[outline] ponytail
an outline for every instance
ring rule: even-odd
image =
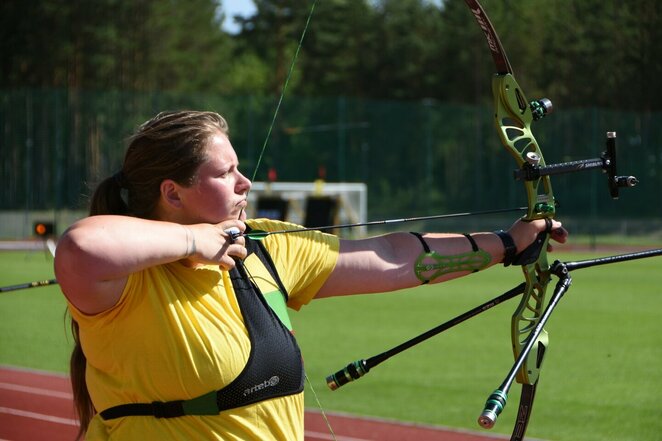
[[[87,361],[80,342],[78,323],[72,318],[71,321],[71,329],[74,340],[74,347],[70,359],[70,376],[74,401],[74,408],[80,423],[80,427],[75,439],[77,441],[81,439],[86,432],[90,422],[96,411],[90,397],[85,379]]]
[[[122,182],[118,176],[123,172],[118,172],[118,174],[105,179],[98,185],[92,197],[90,207],[90,215],[111,214],[123,215],[128,214],[129,210],[127,204],[123,198],[122,193],[127,191],[122,186]]]
[[[80,424],[75,440],[77,441],[83,439],[89,424],[96,412],[87,388],[86,377],[86,370],[87,360],[82,348],[80,340],[78,323],[71,317],[71,330],[74,341],[74,347],[70,357],[69,370],[74,402],[74,408]],[[122,196],[123,189],[120,181],[114,175],[102,181],[95,190],[90,206],[90,215],[109,214],[128,214],[128,208]]]

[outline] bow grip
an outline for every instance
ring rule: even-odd
[[[538,258],[542,250],[542,247],[546,245],[546,240],[548,235],[547,230],[543,232],[539,233],[534,242],[529,245],[529,246],[516,256],[513,260],[512,265],[521,266],[528,265],[535,262]]]
[[[523,266],[531,264],[537,261],[543,248],[547,245],[547,240],[552,227],[552,222],[550,218],[545,218],[547,228],[538,234],[535,240],[526,248],[523,251],[516,255],[511,264],[517,266]]]

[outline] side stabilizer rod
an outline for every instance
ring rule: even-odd
[[[362,377],[376,366],[390,358],[438,334],[482,313],[503,302],[523,293],[525,286],[525,282],[499,296],[488,301],[470,310],[395,347],[370,358],[358,360],[351,363],[334,373],[326,377],[326,381],[328,386],[331,390],[335,390],[348,383]]]
[[[558,303],[570,286],[572,281],[568,272],[559,279],[549,303],[543,313],[538,322],[529,335],[521,351],[508,374],[504,380],[496,390],[488,397],[482,411],[477,420],[480,426],[486,429],[491,429],[495,424],[498,417],[506,406],[507,400],[507,395],[518,373],[534,347],[548,320]]]

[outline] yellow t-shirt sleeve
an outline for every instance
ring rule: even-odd
[[[279,276],[288,292],[288,306],[297,310],[312,300],[334,269],[338,258],[339,250],[339,240],[337,236],[316,231],[301,232],[269,235],[262,241],[268,251],[278,271]],[[289,223],[264,219],[255,219],[247,222],[252,229],[270,231],[301,228],[297,225]]]

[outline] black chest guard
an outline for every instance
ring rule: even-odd
[[[300,393],[304,386],[304,368],[300,350],[294,337],[269,306],[256,284],[251,279],[250,275],[242,262],[238,262],[236,267],[230,271],[230,277],[251,343],[251,351],[246,365],[240,374],[229,384],[221,390],[214,391],[193,399],[164,402],[140,403],[132,403],[115,406],[99,413],[104,420],[128,416],[154,416],[158,418],[170,418],[188,415],[215,415],[222,411],[244,406],[273,398]],[[259,242],[245,238],[249,255],[255,253],[285,297],[286,292],[269,255]]]

